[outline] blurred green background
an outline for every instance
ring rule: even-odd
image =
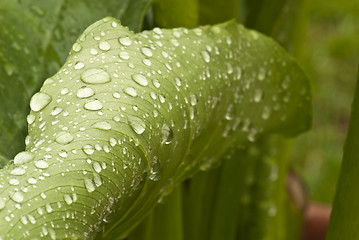
[[[345,138],[350,114],[350,110],[359,60],[359,2],[355,0],[340,1],[336,0],[323,0],[311,1],[307,0],[303,17],[303,22],[307,28],[306,38],[299,53],[298,60],[312,81],[314,113],[313,126],[312,130],[297,138],[293,145],[292,157],[294,168],[307,184],[309,193],[312,200],[330,203],[333,199],[337,180],[339,174],[342,155],[342,150]]]

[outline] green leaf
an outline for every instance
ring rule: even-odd
[[[346,240],[359,238],[359,233],[357,230],[357,223],[359,222],[359,218],[357,213],[359,209],[359,204],[357,200],[359,197],[359,192],[357,189],[357,183],[359,171],[358,156],[358,144],[359,130],[358,126],[359,120],[359,70],[358,73],[350,120],[343,152],[343,159],[338,182],[337,189],[335,196],[327,234],[326,237],[327,240],[336,239],[341,239]]]
[[[208,168],[219,160],[233,145],[243,147],[261,136],[275,132],[291,137],[309,128],[311,114],[309,85],[306,77],[296,63],[272,40],[256,32],[248,30],[232,22],[190,30],[182,28],[170,30],[157,29],[136,34],[121,25],[112,18],[106,18],[91,25],[76,41],[66,62],[56,75],[46,80],[40,91],[32,97],[28,140],[25,153],[20,153],[10,165],[0,172],[0,180],[3,184],[0,193],[0,219],[8,219],[0,227],[0,231],[4,238],[38,237],[45,232],[60,238],[92,238],[98,233],[98,238],[115,239],[125,235],[154,207],[156,203],[170,193],[173,187],[199,170]]]
[[[142,20],[149,4],[148,0],[133,1],[127,0],[94,1],[86,0],[76,0],[72,1],[60,0],[44,0],[24,1],[18,2],[5,0],[0,2],[0,26],[2,34],[0,41],[0,61],[1,65],[0,70],[0,100],[3,106],[0,116],[0,167],[4,166],[6,162],[25,146],[23,140],[26,135],[26,123],[25,118],[29,110],[27,103],[34,91],[40,88],[44,78],[53,75],[65,61],[72,44],[84,30],[87,26],[97,20],[110,15],[119,18],[133,30],[138,32],[141,28]]]

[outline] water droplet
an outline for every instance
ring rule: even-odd
[[[56,240],[56,233],[53,229],[49,229],[48,231],[52,240]]]
[[[127,88],[126,87],[123,91],[125,92],[124,93],[128,94],[128,95],[133,97],[137,97],[137,92],[134,88],[130,87]]]
[[[160,94],[159,97],[160,102],[163,103],[165,102],[165,97],[164,96]]]
[[[153,55],[151,49],[146,47],[142,47],[144,48],[141,48],[141,51],[145,56],[150,57]]]
[[[53,116],[55,116],[62,112],[63,109],[58,107],[54,107],[50,114]]]
[[[265,121],[266,120],[270,117],[271,111],[269,107],[266,106],[263,108],[262,117]]]
[[[73,44],[72,49],[73,51],[77,52],[81,51],[82,47],[80,43],[77,42]]]
[[[35,121],[36,117],[34,115],[30,114],[27,116],[27,123],[30,124],[31,124]]]
[[[110,75],[104,70],[99,68],[93,68],[83,72],[81,75],[81,80],[86,83],[91,84],[101,84],[106,83],[111,81]]]
[[[97,49],[93,48],[90,50],[90,53],[93,55],[97,55],[98,53]]]
[[[96,186],[98,187],[102,185],[103,181],[100,175],[96,173],[93,174],[94,178],[93,180]]]
[[[14,158],[14,164],[17,164],[18,165],[26,163],[32,160],[33,159],[33,155],[30,153],[26,151],[25,151],[18,153]]]
[[[155,79],[153,79],[152,82],[155,87],[158,88],[160,87],[160,83],[159,80]]]
[[[6,204],[3,198],[0,198],[0,210],[4,209],[5,208],[5,204]]]
[[[27,180],[29,184],[36,184],[37,182],[37,180],[33,177],[29,177],[31,178],[27,178],[29,179]]]
[[[226,111],[225,115],[225,119],[228,120],[232,120],[233,116],[233,104],[229,104]]]
[[[65,201],[68,205],[71,205],[73,202],[73,200],[71,196],[67,194],[63,194],[65,195],[63,196]]]
[[[153,181],[158,181],[160,178],[160,173],[159,175],[160,167],[160,162],[156,156],[154,156],[151,163],[151,167],[150,172],[149,179]]]
[[[101,172],[102,169],[100,163],[96,162],[94,162],[92,166],[93,166],[93,168],[97,173]]]
[[[20,192],[16,192],[14,193],[10,196],[12,200],[18,203],[20,203],[24,201],[24,197],[22,193]]]
[[[261,89],[256,89],[254,95],[254,102],[258,102],[257,103],[261,101],[262,100],[263,92]]]
[[[18,168],[14,168],[10,173],[10,174],[15,175],[22,175],[26,173],[24,172],[26,172],[24,168],[20,167],[16,167]]]
[[[88,87],[83,86],[85,87],[80,88],[77,93],[77,97],[80,98],[86,98],[90,97],[94,95],[94,90]]]
[[[128,115],[127,117],[129,125],[130,125],[134,132],[136,132],[138,134],[142,134],[145,130],[146,126],[142,119],[139,118],[134,116]]]
[[[79,61],[75,64],[74,69],[78,70],[82,69],[85,65],[83,62]]]
[[[68,157],[67,151],[66,150],[62,150],[59,154],[60,157],[64,158]]]
[[[45,107],[51,102],[52,98],[48,94],[40,92],[38,92],[33,95],[30,101],[30,107],[33,111],[37,112],[41,110]]]
[[[161,144],[170,144],[173,139],[174,136],[173,133],[172,129],[167,125],[165,123],[162,127],[161,132]]]
[[[69,143],[74,139],[72,135],[71,134],[71,133],[65,131],[61,131],[63,132],[60,132],[56,134],[56,138],[55,141],[60,144],[67,144]]]
[[[99,49],[104,50],[102,51],[107,51],[111,49],[111,45],[106,41],[101,41],[99,44]]]
[[[95,185],[92,179],[90,179],[86,178],[85,180],[84,178],[84,184],[88,192],[93,192],[95,189]]]
[[[27,220],[26,216],[22,216],[20,220],[21,220],[22,224],[24,224],[24,225],[28,224],[28,220]]]
[[[39,160],[35,162],[35,166],[40,169],[44,169],[48,168],[49,165],[48,164],[46,161],[41,159],[42,160]]]
[[[29,214],[28,213],[27,217],[30,222],[30,223],[35,224],[36,222],[35,217],[33,215]]]
[[[93,100],[95,101],[87,102],[88,103],[84,104],[84,108],[88,110],[92,110],[94,111],[102,109],[102,105],[100,101],[98,100]]]
[[[119,38],[120,45],[121,43],[123,46],[127,46],[131,45],[132,41],[129,37],[123,37]]]
[[[210,61],[210,55],[208,51],[202,51],[201,54],[203,60],[207,63],[211,62]]]
[[[53,210],[52,206],[51,206],[48,202],[45,206],[46,211],[49,213],[51,213]]]
[[[20,183],[18,179],[14,178],[10,178],[9,180],[9,184],[12,185],[16,186],[17,185]]]
[[[120,51],[119,57],[123,59],[124,60],[128,60],[130,57],[128,53],[129,52],[123,51],[121,53]]]
[[[258,79],[259,81],[263,81],[265,79],[266,75],[266,70],[264,68],[260,68],[258,74]]]
[[[143,59],[142,62],[147,66],[151,66],[152,64],[151,60],[147,59]]]
[[[94,153],[94,149],[92,145],[88,144],[83,146],[83,150],[86,154],[91,155]]]
[[[137,83],[142,86],[146,86],[148,85],[148,81],[146,77],[144,75],[140,74],[134,74],[131,76],[133,80]]]
[[[176,76],[175,81],[175,82],[178,87],[181,86],[182,82],[181,82],[180,78],[177,78]]]
[[[191,94],[190,97],[190,104],[193,106],[197,105],[198,101],[198,99],[197,95]]]

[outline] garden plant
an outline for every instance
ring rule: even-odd
[[[303,213],[306,202],[306,195],[292,185],[299,183],[290,169],[290,139],[310,129],[312,114],[311,90],[310,83],[304,72],[287,50],[295,52],[297,31],[295,19],[301,4],[297,1],[227,1],[223,3],[212,1],[123,0],[119,1],[64,1],[46,0],[24,1],[2,0],[0,4],[0,97],[2,104],[0,115],[0,158],[2,168],[0,172],[0,239],[155,239],[159,240],[204,239],[300,239]],[[354,191],[347,193],[347,188],[356,189],[352,178],[357,173],[355,165],[355,110],[344,157],[348,158],[341,177],[328,239],[355,239],[355,211],[357,203],[352,203],[347,199],[357,199]],[[341,221],[344,215],[350,215],[349,220]]]

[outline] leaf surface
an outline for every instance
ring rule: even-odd
[[[157,202],[167,195],[176,184],[192,175],[200,169],[205,169],[216,163],[233,146],[245,146],[259,137],[273,132],[293,136],[309,128],[311,115],[309,83],[300,68],[286,52],[270,39],[256,32],[248,30],[233,22],[189,30],[182,28],[168,30],[159,28],[136,34],[112,18],[106,18],[91,25],[74,44],[65,64],[56,75],[46,80],[40,91],[33,96],[30,102],[32,110],[29,116],[29,135],[25,152],[15,157],[15,164],[8,165],[0,174],[0,179],[4,184],[1,189],[0,218],[10,219],[0,226],[0,231],[4,238],[37,237],[46,232],[59,238],[69,237],[93,239],[99,231],[98,238],[113,239],[123,236],[141,220]],[[32,222],[35,218],[35,223],[23,226],[23,221]],[[17,231],[20,226],[29,232]],[[53,227],[50,222],[57,222]]]

